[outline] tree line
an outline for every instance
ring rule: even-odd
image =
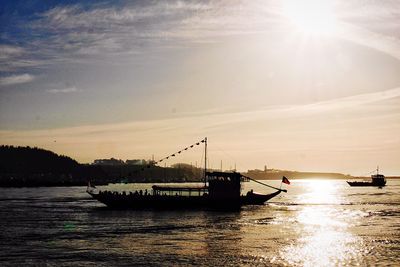
[[[51,151],[35,147],[28,147],[2,145],[0,148],[0,186],[75,186],[86,185],[89,180],[95,184],[103,184],[123,182],[127,183],[134,182],[190,182],[201,181],[203,172],[202,168],[196,168],[187,164],[176,164],[171,167],[165,168],[157,166],[152,166],[149,168],[138,165],[130,165],[112,166],[81,164],[69,157],[63,155],[59,155]]]

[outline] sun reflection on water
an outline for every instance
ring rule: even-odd
[[[308,187],[308,191],[306,193],[299,195],[298,199],[298,203],[307,204],[315,204],[319,205],[326,204],[339,204],[341,200],[338,190],[337,185],[334,184],[327,180],[316,180],[311,183],[307,182]]]
[[[341,201],[340,190],[328,181],[314,181],[304,194],[299,195],[299,208],[295,221],[298,225],[297,230],[299,238],[291,244],[281,251],[281,255],[290,265],[313,266],[328,266],[347,265],[357,262],[360,246],[360,239],[349,231],[352,219],[352,214],[344,212],[344,208],[340,205]]]

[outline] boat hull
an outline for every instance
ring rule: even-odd
[[[382,187],[386,185],[386,181],[378,183],[372,182],[359,182],[355,181],[353,182],[347,181],[348,184],[353,187]]]
[[[279,190],[274,193],[270,194],[263,194],[253,193],[249,193],[245,196],[241,196],[241,204],[244,205],[262,205],[269,200],[276,196],[280,194],[281,191]]]
[[[350,186],[357,187],[382,187],[386,185],[386,180],[384,175],[380,174],[379,173],[379,167],[377,167],[376,172],[376,174],[371,175],[371,181],[347,181],[347,182]]]
[[[278,195],[282,191],[278,191],[271,194],[257,194],[253,193],[235,198],[212,198],[208,196],[175,196],[153,195],[109,194],[103,194],[88,192],[92,197],[110,208],[121,209],[159,209],[163,210],[172,209],[204,209],[227,210],[237,210],[241,208],[241,206],[248,205],[262,205],[270,199]]]

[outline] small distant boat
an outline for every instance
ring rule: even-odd
[[[347,183],[351,186],[373,186],[382,187],[386,185],[386,180],[384,175],[380,174],[379,173],[379,167],[377,167],[376,172],[376,174],[371,175],[371,181],[347,181]]]

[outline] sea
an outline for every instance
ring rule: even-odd
[[[90,197],[81,187],[0,188],[0,266],[400,266],[400,180],[389,180],[384,188],[351,187],[343,180],[314,180],[292,180],[290,185],[282,185],[288,192],[282,193],[262,206],[247,206],[235,212],[181,210],[177,211],[158,211],[110,210]],[[150,188],[152,184],[117,184],[102,188],[122,191]],[[250,182],[244,184],[244,192],[251,189],[261,193],[270,193],[275,190]],[[268,181],[269,185],[280,186],[280,181]]]

